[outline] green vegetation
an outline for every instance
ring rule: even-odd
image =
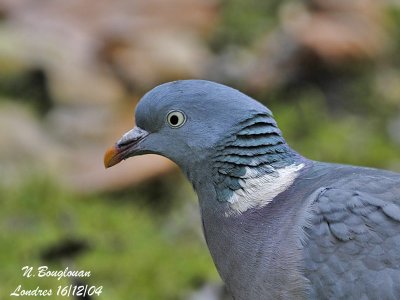
[[[276,26],[279,7],[284,2],[281,0],[266,1],[252,0],[247,1],[235,0],[226,0],[221,2],[221,22],[216,30],[215,36],[213,40],[213,47],[217,50],[232,44],[244,45],[248,45],[262,34]]]
[[[45,262],[40,258],[49,246],[58,243],[64,239],[77,239],[87,242],[89,246],[87,251],[83,251],[74,261],[73,268],[79,270],[90,270],[92,275],[86,283],[97,286],[104,285],[102,295],[95,299],[176,299],[181,297],[191,289],[205,280],[216,280],[217,276],[210,257],[199,237],[189,230],[172,234],[165,224],[169,218],[169,212],[164,217],[152,214],[150,208],[135,204],[134,197],[131,201],[112,199],[107,196],[79,196],[61,189],[47,179],[32,179],[17,188],[0,188],[1,205],[0,222],[1,241],[0,246],[0,259],[2,263],[0,275],[0,299],[8,299],[11,292],[20,284],[27,289],[39,286],[43,289],[52,288],[54,292],[59,285],[70,285],[67,279],[58,280],[51,278],[23,278],[21,268],[26,265],[36,267],[47,264],[51,270],[64,270],[66,265]],[[50,299],[65,299],[60,297]]]
[[[365,112],[357,114],[343,113],[339,115],[330,113],[322,94],[315,90],[308,89],[296,94],[296,101],[289,105],[282,101],[272,101],[270,106],[287,141],[295,150],[308,158],[316,160],[390,169],[400,171],[399,145],[394,144],[387,135],[385,119]]]

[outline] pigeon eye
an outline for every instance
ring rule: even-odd
[[[186,121],[186,117],[184,113],[180,111],[172,111],[168,113],[167,117],[167,121],[170,126],[170,127],[175,128],[181,127]]]

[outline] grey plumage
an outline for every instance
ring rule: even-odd
[[[137,127],[127,133],[105,156],[105,165],[109,167],[131,156],[149,153],[155,153],[168,157],[178,164],[191,182],[199,198],[204,234],[211,254],[219,273],[235,299],[400,299],[400,174],[381,170],[317,162],[304,158],[287,145],[270,111],[264,106],[244,94],[225,86],[201,80],[189,80],[169,83],[157,87],[142,98],[136,111]],[[172,114],[177,114],[173,125],[167,117]]]
[[[308,225],[305,229],[308,239],[304,246],[305,268],[305,275],[312,283],[312,294],[313,298],[336,299],[399,299],[400,291],[400,175],[380,170],[313,163],[321,168],[331,170],[323,177],[325,182],[322,190],[312,202],[312,215]]]

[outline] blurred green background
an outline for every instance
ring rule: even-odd
[[[107,171],[102,166],[102,153],[124,132],[133,126],[133,114],[136,103],[145,92],[160,83],[176,79],[203,78],[231,85],[261,101],[272,110],[289,144],[306,157],[317,160],[368,166],[400,171],[400,4],[396,1],[362,0],[358,1],[318,0],[291,1],[155,0],[99,0],[92,3],[76,0],[60,1],[0,0],[0,299],[8,299],[16,287],[49,289],[76,283],[70,279],[23,278],[21,267],[46,265],[53,270],[75,269],[92,271],[90,278],[83,278],[81,283],[104,287],[99,299],[211,299],[201,291],[221,284],[202,237],[200,219],[194,192],[173,163],[156,156],[146,156],[132,159]]]

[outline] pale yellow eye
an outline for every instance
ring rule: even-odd
[[[167,121],[170,126],[170,127],[175,128],[181,127],[186,121],[186,117],[184,113],[180,111],[172,111],[168,113],[167,117]]]

